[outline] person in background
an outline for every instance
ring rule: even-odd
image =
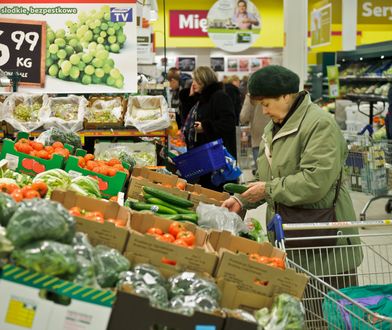
[[[168,70],[167,75],[167,80],[170,81],[170,80],[174,75],[178,75],[180,78],[180,84],[181,88],[190,88],[190,87],[192,83],[192,78],[189,74],[181,72],[178,68],[174,67],[172,67]]]
[[[239,0],[237,3],[237,7],[234,14],[232,18],[232,23],[237,25],[239,29],[244,30],[248,29],[251,30],[253,25],[257,26],[259,25],[259,21],[257,17],[247,11],[247,2],[244,0]]]
[[[258,70],[251,75],[248,86],[250,100],[262,107],[263,113],[272,119],[264,129],[257,166],[257,182],[250,183],[244,193],[229,198],[221,205],[238,214],[243,209],[252,208],[266,201],[267,205],[266,221],[270,221],[277,210],[292,207],[305,211],[310,210],[334,209],[335,221],[356,221],[356,216],[349,193],[341,177],[348,153],[347,145],[335,119],[311,101],[310,96],[306,91],[299,92],[299,78],[297,74],[281,66],[271,65]],[[356,269],[362,262],[363,256],[360,239],[356,237],[344,237],[344,235],[358,235],[358,228],[341,228],[342,235],[330,249],[312,248],[309,252],[302,250],[297,253],[288,251],[288,257],[315,275],[323,278],[334,287],[339,288],[357,284]],[[312,232],[307,236],[316,236]],[[270,237],[272,243],[274,238]]]
[[[230,97],[231,98],[234,105],[234,108],[236,116],[236,125],[240,124],[239,123],[239,117],[241,110],[242,105],[241,98],[240,89],[239,91],[240,80],[238,76],[237,75],[233,75],[228,78],[228,82],[224,85],[224,90]]]
[[[177,73],[170,75],[170,79],[169,80],[171,97],[170,98],[171,103],[170,106],[171,108],[175,109],[176,115],[176,121],[179,128],[181,128],[182,123],[181,116],[180,98],[179,96],[182,88],[180,85],[180,75]]]
[[[248,91],[247,86],[249,77],[250,76],[246,75],[242,77],[239,88],[240,90],[241,96],[241,100],[242,104],[244,104],[245,98]]]
[[[229,77],[226,75],[225,74],[222,78],[222,82],[223,84],[227,84],[228,82]]]
[[[221,138],[225,146],[230,154],[236,157],[236,150],[235,117],[234,106],[230,98],[223,90],[222,84],[218,82],[218,79],[215,73],[210,67],[204,66],[200,66],[193,71],[193,82],[190,91],[190,97],[194,97],[195,103],[188,115],[182,130],[184,134],[188,150],[216,140]],[[198,183],[207,188],[222,191],[222,186],[217,187],[212,184],[211,179],[211,173],[200,177]]]
[[[250,97],[247,95],[241,110],[240,117],[240,124],[245,125],[249,124],[251,137],[252,153],[255,165],[257,168],[257,160],[259,153],[259,146],[261,142],[265,127],[271,119],[267,115],[263,114],[263,109],[261,104],[257,103],[251,102]],[[252,172],[255,174],[255,171]]]

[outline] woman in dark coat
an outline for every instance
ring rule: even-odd
[[[200,66],[193,71],[193,82],[190,91],[190,96],[194,96],[197,101],[189,113],[183,129],[188,149],[190,149],[221,138],[226,148],[233,157],[236,157],[236,137],[235,132],[236,118],[233,103],[231,99],[223,90],[223,85],[219,83],[215,72],[210,68],[206,66]],[[211,182],[211,174],[205,176],[200,178],[199,183],[208,188],[219,190],[222,188],[213,186]]]

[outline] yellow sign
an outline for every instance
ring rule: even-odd
[[[387,24],[392,25],[392,0],[358,0],[358,4],[357,21],[358,24]]]
[[[314,10],[313,10],[311,14],[311,47],[316,47],[328,44],[331,42],[331,28],[332,10],[332,6],[333,5],[329,4],[325,6]]]
[[[33,303],[24,300],[17,297],[12,296],[10,300],[5,320],[6,323],[12,324],[18,326],[24,327],[30,329],[32,328],[37,306]]]

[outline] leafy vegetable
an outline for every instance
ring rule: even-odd
[[[42,133],[41,134],[37,140],[46,145],[51,145],[55,142],[61,142],[64,144],[68,144],[74,147],[75,148],[81,148],[82,146],[81,140],[79,135],[78,134],[71,131],[65,130],[57,127],[53,127],[53,128],[49,130]]]
[[[52,241],[45,240],[32,243],[27,245],[22,248],[15,249],[12,254],[12,257],[18,265],[34,271],[54,276],[61,276],[63,277],[75,274],[78,269],[75,252],[71,246]]]
[[[78,256],[82,256],[86,259],[91,260],[92,258],[92,254],[93,248],[90,243],[88,239],[87,234],[80,232],[76,232],[72,242],[73,247],[75,251]]]
[[[301,330],[305,328],[305,320],[304,322],[305,311],[303,306],[301,302],[296,298],[288,294],[280,294],[275,298],[271,313],[269,313],[267,308],[263,308],[255,313],[255,316],[258,322],[264,329],[269,330],[282,330],[286,329],[293,330]]]
[[[99,188],[98,181],[95,179],[91,177],[84,176],[80,176],[73,179],[72,178],[71,185],[67,188],[70,190],[74,191],[79,194],[85,196],[93,197],[97,198],[101,198],[101,194]]]
[[[47,197],[48,196],[50,196],[53,190],[58,189],[67,189],[67,188],[71,183],[71,179],[68,173],[63,170],[59,169],[53,169],[38,174],[33,180],[33,182],[41,181],[46,183],[48,187]]]
[[[0,177],[3,178],[9,178],[15,180],[17,185],[20,187],[22,187],[28,185],[32,183],[32,178],[29,176],[24,174],[18,173],[9,169],[3,170],[4,169],[0,169]]]
[[[0,226],[0,258],[4,257],[4,256],[12,251],[14,247],[13,246],[9,239],[6,238],[6,230],[4,227]]]
[[[35,102],[30,106],[29,104],[19,103],[19,104],[15,106],[14,113],[14,118],[18,120],[24,122],[38,121],[39,117],[38,115],[39,111],[42,106],[42,103],[36,102]]]
[[[102,288],[113,287],[115,286],[119,278],[119,274],[124,271],[127,271],[130,267],[129,261],[116,250],[102,245],[97,245],[93,250],[93,261],[95,268],[98,283]]]
[[[99,287],[96,277],[95,272],[94,265],[91,260],[87,259],[80,255],[76,256],[77,260],[78,270],[74,279],[73,282],[83,286],[87,286],[97,288]]]
[[[73,218],[69,215],[68,211],[64,209],[62,205],[48,200],[36,199],[21,201],[17,209],[11,218],[7,227],[7,236],[16,247],[20,247],[31,242],[44,239],[62,241],[68,243],[72,240],[75,231]]]
[[[3,226],[7,226],[10,219],[12,215],[13,215],[17,208],[17,204],[14,200],[10,195],[4,193],[0,193],[0,225]]]

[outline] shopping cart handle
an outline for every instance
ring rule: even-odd
[[[273,231],[275,234],[275,240],[279,242],[284,240],[284,233],[282,225],[282,219],[280,215],[279,214],[275,214],[271,220],[267,225],[267,230],[269,231]]]

